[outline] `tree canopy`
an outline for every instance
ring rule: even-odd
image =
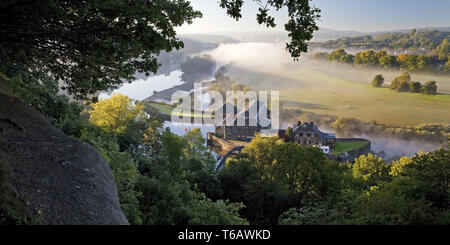
[[[90,121],[94,124],[101,127],[106,131],[110,133],[114,133],[119,134],[125,132],[129,126],[135,122],[141,121],[145,121],[147,117],[144,112],[144,108],[143,104],[134,105],[131,98],[119,93],[108,99],[102,100],[92,105],[93,109],[89,111],[90,117]]]
[[[191,23],[193,19],[201,17],[201,13],[193,9],[188,1],[183,0],[175,1],[159,1],[143,0],[139,1],[93,0],[86,1],[72,0],[57,1],[53,0],[43,1],[9,0],[0,2],[1,21],[0,56],[6,67],[2,67],[1,72],[11,76],[16,75],[11,73],[17,70],[43,71],[48,73],[56,80],[64,80],[64,87],[70,94],[83,95],[92,94],[99,90],[103,90],[115,85],[120,84],[125,80],[130,81],[136,72],[156,72],[158,67],[156,56],[162,50],[168,51],[182,47],[183,43],[177,38],[174,28],[185,23]]]
[[[372,81],[372,86],[375,87],[381,87],[384,82],[384,78],[381,74],[377,74],[379,75],[376,75]]]
[[[79,98],[85,98],[95,92],[112,88],[126,81],[132,81],[136,73],[156,73],[159,66],[156,56],[162,51],[168,51],[183,48],[183,42],[177,38],[175,28],[202,16],[200,12],[193,9],[188,0],[171,1],[167,0],[60,0],[31,1],[25,0],[6,0],[0,2],[0,57],[2,61],[0,72],[11,78],[23,72],[31,74],[35,81],[39,80],[38,74],[48,76],[55,80],[64,82],[62,88]],[[307,50],[307,41],[312,39],[312,33],[318,29],[315,21],[320,17],[320,10],[311,6],[310,0],[268,0],[264,6],[260,0],[256,3],[261,5],[257,18],[259,23],[274,27],[274,18],[268,15],[269,7],[279,10],[284,7],[288,8],[289,22],[284,26],[292,40],[286,46],[287,51],[296,59]],[[240,19],[243,0],[221,0],[220,4],[232,18]]]
[[[409,91],[409,87],[408,83],[411,81],[411,77],[409,73],[408,72],[404,72],[399,76],[394,78],[392,82],[391,83],[390,88],[399,92],[405,92]]]

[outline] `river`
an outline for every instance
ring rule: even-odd
[[[151,76],[144,79],[140,79],[136,80],[131,83],[127,83],[123,84],[120,88],[114,90],[110,93],[102,93],[99,95],[99,99],[107,99],[111,97],[113,93],[121,93],[135,100],[143,100],[153,95],[153,91],[161,91],[184,83],[180,78],[182,73],[179,69],[175,71],[171,72],[168,76],[164,75]]]

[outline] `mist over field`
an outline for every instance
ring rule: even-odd
[[[284,43],[272,43],[248,42],[246,43],[220,44],[218,48],[205,52],[209,55],[221,65],[229,65],[246,70],[283,76],[287,74],[303,71],[312,70],[333,74],[343,79],[366,83],[370,83],[373,78],[376,74],[383,74],[387,83],[400,74],[400,71],[360,67],[338,63],[317,61],[312,59],[311,56],[315,51],[325,51],[322,49],[314,50],[310,49],[309,53],[303,54],[299,61],[294,61],[286,51]],[[450,93],[450,76],[441,76],[429,74],[412,74],[413,80],[418,80],[422,81],[429,80],[436,80],[439,86],[439,91],[445,93]],[[354,54],[361,50],[353,50]]]
[[[390,125],[401,126],[415,126],[426,123],[437,123],[446,125],[450,123],[450,77],[427,74],[412,74],[412,80],[423,82],[434,80],[438,83],[438,95],[432,96],[420,94],[394,92],[388,88],[391,81],[397,76],[401,74],[401,70],[389,70],[360,67],[338,63],[319,61],[312,59],[313,49],[309,53],[303,54],[299,61],[294,61],[285,50],[283,43],[266,43],[249,42],[243,43],[220,44],[218,48],[203,53],[208,55],[217,62],[218,66],[227,66],[227,75],[236,81],[258,90],[279,90],[285,109],[294,111],[288,115],[282,116],[285,126],[287,121],[296,122],[299,113],[306,112],[313,113],[326,117],[349,117],[364,121],[374,121]],[[372,151],[379,153],[383,151],[385,158],[407,155],[411,156],[420,150],[431,151],[441,146],[443,142],[435,142],[423,139],[405,139],[389,135],[374,135],[355,132],[351,137],[369,138],[372,142]],[[382,74],[385,79],[384,88],[374,88],[370,85],[373,77],[378,74]],[[329,125],[322,125],[324,130],[333,131]]]
[[[227,65],[228,75],[238,82],[256,89],[273,90],[280,90],[281,98],[293,107],[321,114],[329,114],[335,116],[345,116],[358,118],[364,120],[373,120],[384,123],[403,126],[408,125],[418,125],[424,123],[435,123],[448,124],[450,120],[448,109],[450,105],[450,77],[425,74],[411,74],[412,80],[423,82],[433,80],[437,82],[439,94],[434,96],[410,93],[397,93],[387,88],[392,79],[401,74],[400,70],[391,70],[371,69],[310,59],[310,54],[304,54],[298,62],[294,61],[284,49],[284,44],[268,43],[238,43],[236,44],[222,44],[216,49],[207,52],[219,65]],[[376,74],[382,74],[385,78],[384,88],[372,88],[370,84]]]
[[[434,150],[440,147],[441,145],[440,143],[431,141],[415,139],[402,139],[397,137],[389,136],[373,135],[363,134],[361,135],[356,135],[353,137],[357,137],[369,139],[371,142],[371,150],[376,153],[382,156],[386,159],[397,158],[403,156],[408,156],[410,157],[421,151],[425,152],[429,152]]]

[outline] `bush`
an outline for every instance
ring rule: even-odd
[[[397,77],[391,82],[390,89],[395,90],[398,92],[408,92],[409,90],[409,82],[411,81],[411,77],[408,72],[404,72],[399,76]]]
[[[325,205],[320,205],[316,207],[303,207],[298,212],[296,208],[292,208],[280,215],[279,221],[279,225],[327,225],[332,224],[336,221],[337,215],[337,211],[332,209],[328,209]]]
[[[375,87],[381,87],[384,82],[384,78],[381,74],[377,74],[379,75],[376,75],[372,81],[372,86]]]
[[[319,53],[314,53],[313,56],[314,59],[321,60],[327,60],[328,53],[326,52],[317,52]]]
[[[422,87],[422,92],[426,94],[433,95],[437,94],[437,90],[438,88],[436,82],[437,81],[427,81]]]
[[[245,205],[241,203],[230,203],[226,201],[219,200],[214,202],[207,198],[204,194],[200,193],[195,193],[193,201],[189,204],[189,225],[249,225],[248,221],[240,217],[238,211],[245,207]]]
[[[420,82],[416,82],[412,81],[414,82],[409,82],[409,91],[412,92],[416,93],[421,92],[422,88],[422,84]]]
[[[361,132],[364,127],[363,122],[355,118],[347,117],[339,117],[332,125],[333,128],[339,131],[352,131]]]

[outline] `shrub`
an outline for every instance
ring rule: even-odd
[[[408,72],[404,72],[399,76],[397,77],[391,82],[390,89],[396,90],[398,92],[405,92],[409,91],[409,83],[411,80],[411,78]]]
[[[384,78],[381,74],[377,74],[379,75],[376,75],[372,81],[372,86],[375,87],[381,87],[384,82]]]
[[[437,94],[437,86],[436,81],[429,81],[425,83],[422,87],[422,92],[426,94],[434,95]]]
[[[422,86],[423,85],[419,82],[416,82],[412,81],[414,82],[409,82],[409,91],[412,92],[416,93],[421,92]]]

